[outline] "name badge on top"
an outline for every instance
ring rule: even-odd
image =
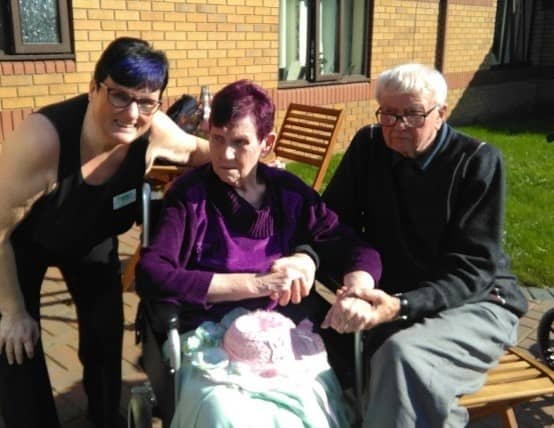
[[[130,190],[120,194],[113,197],[113,209],[114,211],[126,206],[136,201],[136,189],[132,189]]]

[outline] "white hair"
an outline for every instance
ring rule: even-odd
[[[413,63],[409,63],[394,67],[383,72],[378,77],[376,87],[376,98],[380,102],[382,95],[386,92],[403,94],[405,93],[418,95],[424,97],[428,97],[436,104],[440,106],[445,105],[447,93],[447,84],[442,74],[438,71],[430,67],[421,64]]]

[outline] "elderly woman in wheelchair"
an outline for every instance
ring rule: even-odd
[[[144,300],[179,306],[182,353],[178,387],[180,393],[172,423],[173,427],[257,426],[340,427],[348,425],[340,386],[328,362],[325,347],[318,332],[329,306],[313,290],[315,270],[320,262],[346,285],[361,284],[372,286],[380,277],[381,265],[378,253],[355,236],[353,232],[339,223],[336,215],[325,206],[318,194],[289,172],[259,163],[260,159],[271,151],[275,136],[273,131],[275,108],[265,91],[250,81],[238,81],[224,88],[213,97],[209,134],[211,163],[178,178],[167,193],[159,220],[148,247],[143,249],[137,269],[137,290]]]

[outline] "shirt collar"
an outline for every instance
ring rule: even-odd
[[[415,167],[421,171],[425,171],[430,165],[434,158],[444,145],[447,138],[448,130],[448,126],[445,121],[439,130],[435,139],[430,148],[425,152],[421,155],[414,159],[410,159]],[[400,162],[409,159],[404,157],[397,152],[393,151],[392,154],[392,165],[395,166]]]

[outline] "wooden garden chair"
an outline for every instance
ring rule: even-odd
[[[317,170],[312,186],[317,192],[321,187],[331,158],[338,133],[343,117],[343,110],[295,103],[291,103],[288,108],[276,140],[274,150],[277,159],[281,158],[315,166]]]
[[[502,427],[509,428],[517,428],[518,426],[513,407],[520,403],[532,400],[534,398],[554,393],[554,372],[525,351],[517,348],[509,348],[505,355],[500,360],[498,366],[490,370],[485,384],[480,390],[472,394],[461,397],[458,403],[468,409],[472,421],[497,413],[501,419]]]

